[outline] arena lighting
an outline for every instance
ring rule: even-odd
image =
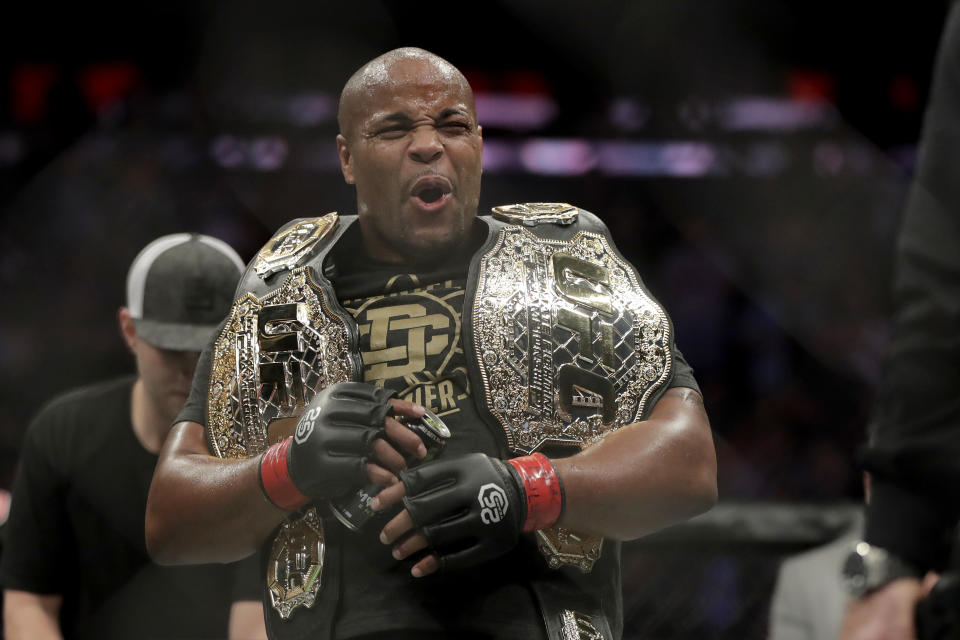
[[[287,107],[290,121],[299,126],[315,126],[334,119],[336,114],[337,106],[337,100],[323,92],[309,92],[296,95],[291,98]]]
[[[793,171],[807,171],[822,179],[872,175],[882,170],[883,163],[892,160],[906,167],[915,161],[916,148],[911,146],[897,148],[889,159],[868,144],[835,137],[825,137],[812,145],[798,145],[772,138],[737,141],[719,141],[694,138],[683,140],[556,139],[540,138],[521,141],[487,137],[484,142],[483,167],[487,174],[520,175],[526,174],[553,177],[581,176],[589,172],[616,178],[668,178],[687,179],[732,177],[771,178]],[[340,161],[327,135],[305,136],[248,136],[224,133],[214,138],[205,149],[206,154],[218,166],[226,170],[265,172],[285,171],[339,173]],[[203,161],[204,150],[190,136],[159,136],[146,144],[155,150],[152,155],[165,167],[174,171],[192,170]],[[15,132],[0,133],[0,168],[16,165],[24,156],[25,141]],[[110,158],[117,154],[115,145],[87,148],[90,157]]]
[[[592,170],[597,165],[597,158],[594,146],[589,141],[580,139],[540,139],[521,144],[519,155],[523,167],[530,173],[546,175],[582,175]]]
[[[732,99],[721,103],[716,110],[716,116],[719,126],[724,129],[734,131],[756,131],[783,132],[832,127],[836,122],[836,114],[830,103],[761,96]]]
[[[297,93],[255,93],[251,92],[221,93],[214,100],[215,112],[229,115],[230,119],[240,122],[281,124],[302,127],[311,127],[334,122],[337,108],[337,98],[326,92],[320,91],[305,91]]]
[[[608,110],[608,118],[611,123],[621,130],[628,132],[636,132],[643,128],[649,119],[651,112],[650,108],[646,105],[637,100],[629,98],[618,98],[611,101]]]
[[[130,96],[143,82],[143,73],[136,63],[125,61],[92,64],[81,69],[78,73],[78,84],[88,106],[92,112],[101,117],[108,116],[122,100]]]
[[[256,169],[262,171],[274,171],[283,167],[287,159],[289,148],[286,140],[278,136],[270,136],[268,137],[259,137],[252,142],[249,148],[250,163]]]
[[[15,66],[11,71],[9,78],[11,116],[15,122],[27,125],[34,125],[42,123],[47,116],[50,91],[61,75],[62,71],[58,65],[47,63],[23,63]]]
[[[698,177],[716,173],[719,168],[719,154],[716,145],[704,142],[681,141],[661,142],[634,142],[612,141],[597,144],[598,168],[603,173],[614,176],[653,176]]]
[[[557,116],[558,108],[553,99],[544,95],[524,95],[504,93],[491,93],[479,92],[474,95],[478,120],[483,126],[524,131],[536,130],[545,127]]]
[[[219,166],[230,169],[253,169],[257,171],[269,172],[281,169],[286,165],[289,154],[289,144],[285,138],[278,136],[261,136],[247,139],[229,135],[221,135],[214,139],[210,146],[210,155]]]
[[[519,153],[519,145],[509,141],[488,138],[484,138],[483,155],[483,170],[492,173],[502,173],[523,172],[524,168]]]
[[[212,158],[220,167],[227,168],[242,168],[246,163],[245,143],[239,138],[229,135],[222,135],[215,138],[210,145],[210,154]]]
[[[696,132],[714,129],[743,132],[789,133],[797,131],[834,128],[839,121],[836,111],[829,102],[785,97],[757,95],[737,97],[719,101],[687,100],[676,104],[676,117],[689,131]],[[220,95],[215,101],[218,112],[229,113],[231,119],[238,122],[283,124],[306,128],[334,124],[338,99],[325,91],[305,91],[291,94],[252,94]],[[550,95],[538,94],[478,91],[475,95],[478,119],[484,127],[530,133],[546,127],[557,117],[560,108]],[[619,132],[636,133],[646,128],[655,109],[637,98],[619,97],[611,100],[607,110],[607,119]],[[184,108],[185,98],[179,96],[175,104],[164,105],[171,116],[185,118],[188,110]],[[24,90],[23,102],[33,94]]]

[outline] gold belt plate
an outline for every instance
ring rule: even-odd
[[[315,508],[311,507],[290,518],[282,524],[271,546],[267,569],[267,587],[273,607],[285,621],[296,608],[301,606],[309,608],[315,604],[321,583],[321,576],[326,550],[323,523]]]
[[[289,433],[270,426],[286,418],[297,418],[315,393],[332,383],[350,380],[352,373],[351,364],[358,356],[351,353],[349,331],[346,325],[331,309],[322,290],[313,280],[308,267],[304,266],[293,270],[279,287],[260,299],[249,293],[235,301],[226,325],[214,344],[208,398],[208,437],[211,449],[219,458],[254,457]]]
[[[583,447],[603,437],[606,433],[640,419],[651,396],[668,380],[672,364],[670,325],[662,307],[646,293],[632,267],[615,253],[605,236],[582,230],[567,241],[540,238],[522,226],[505,227],[492,248],[481,258],[472,313],[475,355],[479,364],[486,405],[503,428],[510,448],[524,455],[551,445]],[[552,566],[575,565],[588,572],[599,556],[602,539],[549,529],[539,535],[540,548]]]
[[[349,327],[332,310],[323,290],[313,281],[309,267],[303,266],[292,270],[279,287],[261,298],[249,293],[235,301],[227,322],[214,344],[208,398],[208,438],[211,450],[220,458],[256,457],[269,446],[290,434],[293,424],[313,395],[332,383],[350,380],[360,358],[351,351]],[[298,607],[312,607],[320,589],[325,546],[323,524],[314,507],[288,518],[279,529],[272,546],[267,585],[274,608],[284,620]]]

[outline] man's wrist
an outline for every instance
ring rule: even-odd
[[[553,465],[548,458],[538,452],[531,455],[512,459],[505,461],[516,471],[525,494],[526,508],[526,518],[522,526],[523,533],[549,528],[558,520],[563,510],[565,497],[562,482]]]
[[[309,497],[303,494],[294,483],[290,474],[288,463],[288,451],[292,442],[292,435],[267,449],[261,457],[259,468],[259,476],[261,489],[269,501],[279,508],[286,510],[296,510],[309,502]]]
[[[842,573],[847,592],[854,598],[860,598],[880,589],[895,580],[902,578],[919,578],[921,573],[915,566],[887,550],[861,540],[854,542],[844,562]]]

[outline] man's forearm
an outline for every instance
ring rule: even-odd
[[[571,457],[552,460],[564,484],[566,505],[558,524],[580,532],[596,534],[616,539],[633,539],[705,511],[711,507],[717,498],[717,464],[711,430],[699,394],[688,388],[672,388],[661,397],[648,420],[625,426],[609,434],[600,442]]]
[[[145,525],[147,548],[154,560],[161,564],[178,564],[200,562],[231,562],[250,555],[282,520],[286,513],[270,504],[263,495],[259,485],[258,458],[220,459],[207,454],[202,425],[186,422],[174,426],[160,456],[148,499]]]
[[[240,600],[232,603],[228,626],[228,640],[267,640],[268,636],[266,631],[263,605],[261,601],[254,601]]]
[[[10,640],[61,640],[62,636],[59,626],[59,612],[63,598],[58,595],[44,595],[24,591],[4,590],[3,623],[4,637]]]

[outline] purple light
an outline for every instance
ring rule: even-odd
[[[475,97],[475,101],[478,119],[481,125],[516,130],[534,130],[546,126],[557,114],[557,106],[550,97],[538,95],[517,95],[497,93],[478,93]]]
[[[283,167],[289,151],[287,142],[284,138],[277,136],[256,138],[249,146],[249,160],[252,167],[260,171],[274,171]]]
[[[625,131],[631,132],[635,132],[643,128],[650,116],[650,109],[635,100],[627,98],[619,98],[612,101],[609,108],[608,115],[611,122],[619,128]]]
[[[503,173],[522,170],[523,166],[520,156],[520,151],[516,144],[506,141],[488,140],[484,141],[482,162],[484,171],[489,171],[493,173]]]
[[[220,135],[212,141],[210,151],[211,155],[220,166],[227,168],[252,168],[259,171],[274,171],[283,167],[286,162],[289,151],[288,143],[284,138],[277,136],[268,136],[255,138],[249,141],[229,135]]]
[[[597,163],[597,156],[591,144],[586,141],[573,139],[536,140],[521,145],[520,154],[523,166],[531,173],[547,175],[581,175],[593,169]]]
[[[289,117],[293,124],[300,126],[315,126],[333,118],[336,108],[336,101],[326,93],[318,92],[314,93],[305,93],[293,97],[288,104]]]
[[[599,157],[599,169],[608,175],[621,176],[657,176],[696,177],[714,173],[718,167],[718,154],[714,145],[707,143],[682,142],[646,143],[622,142],[607,142],[598,145]]]
[[[228,135],[221,135],[214,139],[211,144],[210,151],[211,155],[218,165],[228,168],[237,168],[241,166],[245,163],[246,155],[243,142],[232,136]]]
[[[829,104],[807,101],[802,101],[768,97],[748,97],[730,100],[718,109],[718,118],[722,128],[738,131],[755,130],[762,131],[790,131],[830,126],[834,121],[834,113]]]

